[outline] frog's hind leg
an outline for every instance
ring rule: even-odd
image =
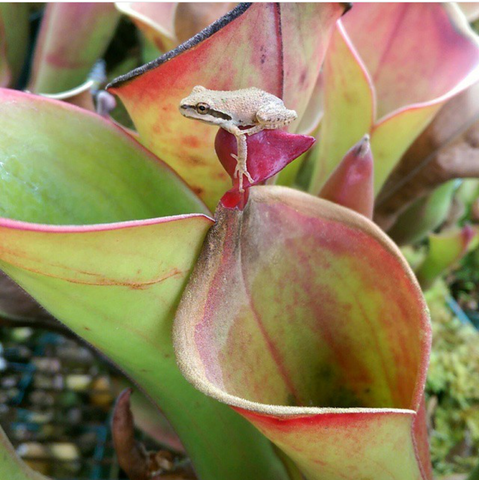
[[[269,128],[263,125],[258,125],[256,126],[255,126],[246,130],[243,130],[244,133],[248,135],[253,135],[260,132],[266,128]]]
[[[234,178],[239,177],[239,191],[242,192],[244,191],[243,184],[243,176],[247,176],[246,177],[252,185],[254,181],[247,169],[247,146],[246,135],[242,133],[238,135],[235,135],[237,142],[237,155],[231,153],[231,155],[237,162],[236,167],[234,173]]]
[[[286,109],[283,105],[271,104],[273,105],[267,105],[261,108],[256,114],[256,119],[259,124],[251,130],[259,130],[250,133],[251,129],[247,131],[249,134],[253,134],[264,129],[277,129],[286,126],[298,118],[295,111]]]

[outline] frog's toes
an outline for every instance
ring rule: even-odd
[[[241,164],[237,164],[235,170],[234,174],[234,178],[240,176],[241,181],[243,176],[245,176],[249,181],[252,184],[255,182],[249,173],[246,168],[244,168]]]
[[[254,181],[253,179],[247,170],[243,170],[242,173],[249,181],[251,184],[255,182]]]
[[[234,177],[235,179],[238,175],[238,172],[241,170],[240,165],[238,160],[238,156],[235,154],[231,153],[231,155],[237,162],[234,173]]]

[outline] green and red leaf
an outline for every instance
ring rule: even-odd
[[[385,231],[389,230],[408,207],[433,193],[438,187],[454,178],[479,177],[479,155],[476,138],[479,133],[479,83],[476,83],[447,102],[441,109],[434,119],[409,148],[391,174],[377,197],[375,207],[375,220]]]
[[[245,473],[252,479],[286,480],[286,473],[267,440],[239,416],[226,407],[210,400],[190,386],[182,376],[175,362],[171,334],[174,313],[205,236],[214,221],[205,215],[207,209],[175,173],[123,131],[102,117],[64,103],[10,90],[0,90],[0,116],[4,122],[0,135],[1,216],[10,218],[0,218],[0,267],[52,314],[114,362],[161,407],[186,447],[200,479],[216,480],[220,478],[243,480]],[[245,464],[241,470],[238,466],[243,460]]]
[[[2,89],[0,93],[0,115],[4,123],[1,133],[0,152],[1,159],[0,174],[2,181],[0,215],[28,222],[63,225],[79,225],[127,221],[189,213],[209,213],[204,205],[172,170],[119,128],[101,117],[64,103],[12,90]]]
[[[235,7],[235,3],[221,2],[216,3],[186,2],[179,3],[175,2],[120,2],[115,4],[119,11],[130,17],[137,27],[143,34],[159,51],[164,53],[174,48],[181,43],[186,41],[224,15]]]
[[[368,131],[361,134],[370,133],[372,149],[375,161],[375,191],[378,192],[401,157],[446,101],[479,80],[479,42],[456,5],[431,3],[385,4],[364,3],[356,5],[338,24],[338,30],[342,31],[344,43],[348,48],[339,52],[339,58],[331,59],[331,74],[325,77],[325,110],[322,129],[326,139],[326,145],[319,147],[321,153],[316,156],[317,165],[310,191],[317,192],[335,165],[330,157],[337,163],[358,138],[346,142],[341,138],[345,133],[348,140],[351,135],[349,131],[358,132],[364,129],[365,118],[369,120],[373,103],[365,81],[364,66],[373,89],[375,108],[373,123]],[[349,103],[357,106],[365,104],[362,108],[352,108],[349,115],[340,115]],[[357,62],[356,67],[348,69],[349,77],[344,74],[344,65],[349,66],[352,60]],[[364,85],[362,94],[355,91],[351,85]]]
[[[216,90],[232,90],[255,86],[284,99],[286,106],[297,111],[301,120],[314,89],[332,28],[345,7],[339,4],[281,4],[259,3],[239,6],[187,42],[156,60],[114,81],[109,89],[118,95],[126,106],[140,135],[142,143],[164,160],[178,172],[206,203],[212,210],[229,186],[228,176],[217,160],[213,147],[216,132],[213,127],[183,118],[178,112],[178,106],[182,98],[186,97],[197,84]]]
[[[326,53],[322,78],[323,116],[320,128],[320,140],[311,153],[311,160],[314,164],[314,168],[310,190],[318,193],[329,176],[339,164],[350,148],[372,129],[374,118],[374,93],[371,78],[339,21]]]
[[[28,89],[36,93],[58,93],[72,89],[84,83],[95,62],[103,55],[114,33],[120,16],[113,4],[103,3],[51,3],[46,5],[45,12],[35,50],[31,78]]]
[[[175,320],[175,348],[180,367],[189,381],[203,392],[234,407],[296,462],[308,480],[334,480],[343,478],[382,478],[387,471],[391,478],[422,480],[431,478],[424,421],[420,414],[431,339],[427,309],[415,277],[397,248],[380,229],[363,216],[333,203],[282,187],[251,187],[249,202],[243,211],[218,207],[215,226],[208,233],[205,246],[186,289]]]
[[[445,95],[450,96],[473,79],[467,77],[472,74],[477,80],[477,71],[479,60],[479,50],[477,40],[455,5],[448,5],[417,3],[391,3],[387,4],[375,3],[362,4],[359,3],[341,20],[348,35],[364,63],[373,81],[377,100],[377,119],[381,118],[405,107],[412,105],[434,102]],[[428,41],[423,41],[426,34]]]

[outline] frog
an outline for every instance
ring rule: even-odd
[[[210,90],[200,85],[193,87],[190,95],[181,100],[179,107],[180,113],[187,118],[198,120],[208,124],[218,126],[235,136],[237,143],[237,154],[230,154],[237,162],[233,178],[239,178],[239,191],[244,192],[244,182],[243,177],[247,178],[251,184],[254,182],[247,168],[247,145],[246,136],[255,134],[267,129],[277,129],[285,127],[297,119],[297,113],[285,107],[283,100],[272,94],[255,87],[229,91]]]

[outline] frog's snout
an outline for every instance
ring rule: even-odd
[[[180,103],[179,108],[180,113],[185,116],[189,109],[189,106],[186,104]]]

